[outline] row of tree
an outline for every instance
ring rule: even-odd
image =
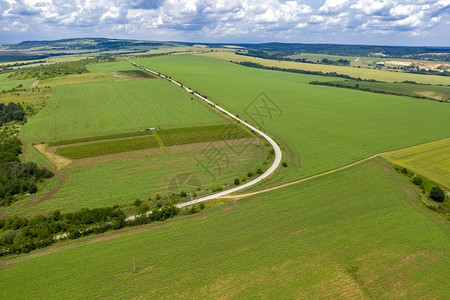
[[[128,226],[134,226],[159,221],[163,221],[173,217],[178,214],[180,210],[172,205],[160,207],[158,207],[149,213],[137,217],[132,220],[126,220],[125,214],[118,206],[92,209],[84,209],[71,213],[62,213],[59,211],[52,212],[47,215],[40,215],[30,218],[22,218],[16,217],[4,219],[0,219],[0,256],[13,254],[26,253],[36,249],[48,246],[63,238],[75,239],[84,236],[101,233],[111,230],[116,230]]]
[[[32,162],[21,163],[19,156],[22,152],[22,144],[19,138],[11,131],[4,130],[0,136],[0,206],[7,206],[17,200],[17,195],[27,193],[36,193],[38,189],[36,183],[53,176],[52,172],[45,168],[39,168],[36,163]]]

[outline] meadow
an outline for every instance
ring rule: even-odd
[[[450,85],[450,80],[448,77],[435,75],[426,75],[396,72],[372,69],[341,66],[337,66],[318,64],[314,64],[294,62],[286,61],[268,60],[254,57],[238,55],[232,52],[226,52],[219,51],[202,54],[203,56],[221,59],[226,61],[241,62],[247,61],[261,64],[265,66],[289,69],[296,69],[310,71],[333,72],[340,74],[344,74],[352,77],[364,79],[373,79],[379,81],[393,82],[410,81],[414,81],[418,83],[429,84],[437,84]]]
[[[383,160],[376,159],[349,169],[286,188],[217,206],[208,207],[197,215],[180,217],[160,223],[65,243],[19,257],[0,260],[0,287],[3,297],[21,299],[30,298],[101,298],[259,298],[446,298],[450,291],[447,281],[450,261],[450,230],[447,223],[418,204],[417,198],[406,181]],[[133,260],[137,269],[133,273]]]
[[[450,105],[433,101],[388,95],[384,95],[354,90],[310,85],[313,80],[329,81],[331,77],[324,77],[258,69],[241,66],[213,58],[189,55],[179,55],[134,59],[137,63],[171,76],[185,85],[207,96],[210,100],[264,130],[282,144],[288,166],[275,176],[275,181],[285,182],[336,168],[375,154],[435,140],[450,136],[450,124],[448,120]]]
[[[402,166],[425,177],[430,180],[442,185],[450,189],[450,139],[447,139],[439,141],[404,149],[391,153],[382,156],[394,163]]]

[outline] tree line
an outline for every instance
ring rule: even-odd
[[[304,74],[311,75],[315,75],[333,77],[338,77],[346,79],[357,80],[357,81],[378,82],[375,80],[371,79],[367,80],[359,78],[352,77],[348,75],[336,73],[336,72],[311,71],[298,69],[284,68],[265,66],[261,64],[253,62],[243,61],[245,62],[234,62],[236,63],[245,66],[249,67],[265,69],[279,71]]]
[[[25,112],[23,108],[20,104],[16,104],[12,102],[11,102],[6,105],[4,103],[0,103],[0,126],[4,124],[15,120],[19,121],[23,121],[25,118]]]
[[[63,213],[59,211],[55,211],[45,215],[38,215],[31,218],[25,218],[13,217],[5,219],[0,219],[0,256],[4,256],[14,254],[26,253],[30,251],[48,246],[63,238],[75,239],[84,236],[101,233],[111,230],[117,230],[127,226],[135,226],[168,219],[177,215],[180,210],[172,204],[167,206],[157,207],[147,214],[140,215],[131,220],[126,221],[126,215],[119,206],[89,209],[85,208],[75,212]]]

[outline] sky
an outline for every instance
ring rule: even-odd
[[[322,0],[270,0],[264,1],[250,0],[68,0],[0,0],[0,43],[15,43],[26,40],[51,40],[64,38],[95,37],[121,38],[147,40],[223,43],[242,43],[279,42],[396,45],[417,46],[450,46],[450,0]]]

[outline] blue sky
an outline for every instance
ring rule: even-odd
[[[0,0],[0,43],[9,43],[31,40],[54,39],[80,37],[102,37],[150,40],[171,40],[193,42],[219,42],[228,43],[249,42],[253,43],[274,41],[285,42],[363,44],[450,46],[450,0],[431,1],[427,0],[318,0],[269,0],[265,1],[249,0],[109,0]]]

